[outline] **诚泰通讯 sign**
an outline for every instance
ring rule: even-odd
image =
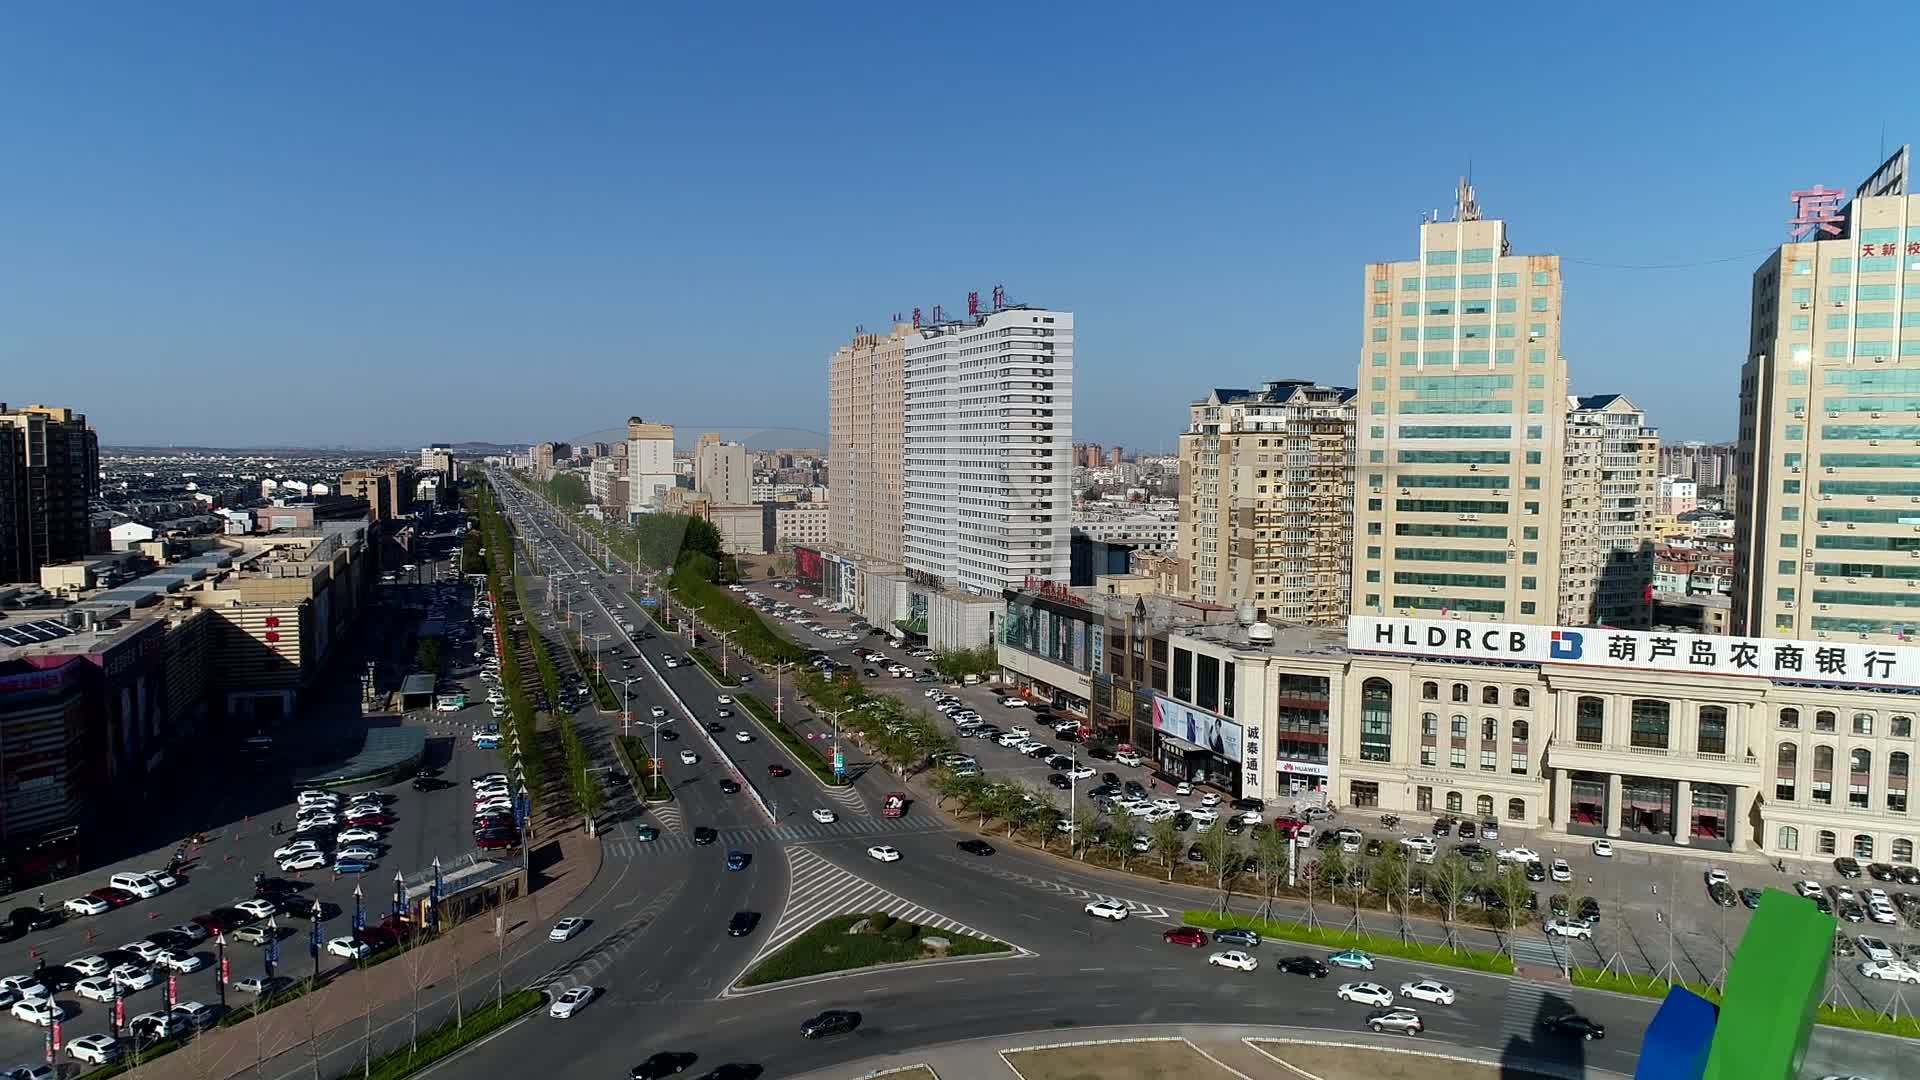
[[[1672,672],[1709,673],[1872,686],[1905,687],[1920,685],[1920,648],[1876,643],[1744,638],[1589,627],[1560,627],[1353,615],[1349,620],[1348,645],[1354,651],[1422,657],[1483,659]]]

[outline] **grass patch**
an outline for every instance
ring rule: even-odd
[[[402,1049],[374,1060],[366,1075],[369,1080],[398,1080],[424,1070],[536,1009],[545,999],[545,995],[536,990],[520,990],[506,996],[502,1002],[486,1005],[467,1014],[458,1027],[451,1021],[421,1036],[417,1050]],[[361,1070],[355,1069],[344,1075],[359,1075]]]
[[[1237,915],[1225,915],[1212,911],[1188,910],[1183,915],[1186,924],[1209,929],[1238,928],[1252,929],[1266,937],[1339,950],[1357,948],[1374,954],[1475,971],[1512,975],[1515,969],[1510,956],[1478,950],[1454,950],[1438,945],[1404,942],[1397,938],[1367,933],[1339,931]]]
[[[671,786],[663,774],[659,776],[649,775],[650,760],[646,740],[642,736],[622,735],[614,738],[616,753],[636,787],[647,801],[670,802],[674,798]]]
[[[1718,989],[1709,985],[1690,983],[1671,984],[1667,981],[1653,976],[1635,976],[1588,968],[1573,968],[1570,979],[1576,986],[1659,999],[1666,997],[1671,985],[1680,985],[1718,1005],[1722,996]],[[1892,1017],[1864,1009],[1819,1005],[1816,1012],[1816,1024],[1908,1038],[1920,1038],[1920,1020],[1910,1016]]]
[[[790,751],[797,760],[825,784],[838,787],[840,783],[834,776],[830,760],[823,757],[815,745],[774,717],[770,708],[756,696],[749,694],[736,695],[736,702],[753,715]]]
[[[1232,1075],[1204,1057],[1184,1039],[1154,1039],[1142,1041],[1030,1050],[1007,1050],[1001,1056],[1027,1080],[1225,1080]]]
[[[742,986],[757,986],[820,974],[941,957],[958,957],[1010,952],[1011,946],[950,931],[935,931],[912,922],[893,920],[880,930],[873,929],[878,922],[863,914],[831,917],[799,936],[750,970],[741,980]],[[927,938],[938,938],[949,943],[943,950],[927,945]],[[862,931],[849,933],[858,923]]]

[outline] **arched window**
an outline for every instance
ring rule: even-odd
[[[1779,710],[1777,725],[1781,730],[1798,730],[1800,725],[1800,716],[1798,708],[1784,707]]]
[[[1816,772],[1832,772],[1834,765],[1834,748],[1826,745],[1818,745],[1814,747],[1813,768]]]
[[[1789,774],[1797,768],[1797,745],[1792,743],[1782,743],[1778,746],[1777,755],[1778,770],[1783,774]]]
[[[1896,751],[1889,754],[1886,799],[1886,804],[1889,811],[1903,814],[1907,812],[1907,783],[1909,771],[1909,754],[1903,751]]]
[[[1784,742],[1778,745],[1777,754],[1776,781],[1776,800],[1786,802],[1794,801],[1797,793],[1797,746],[1792,743]]]
[[[1853,748],[1849,754],[1849,770],[1851,774],[1863,776],[1871,772],[1871,752],[1863,748]]]
[[[1635,699],[1632,703],[1631,726],[1631,746],[1639,748],[1665,750],[1669,748],[1669,735],[1671,706],[1667,701],[1656,699]]]
[[[1726,752],[1727,710],[1719,706],[1702,706],[1698,711],[1698,728],[1696,740],[1696,752],[1700,754],[1724,756]]]
[[[1526,743],[1529,739],[1529,726],[1526,721],[1516,719],[1512,725],[1512,738],[1515,743]]]
[[[1890,733],[1891,737],[1908,738],[1912,737],[1912,717],[1897,715],[1890,719]]]
[[[1891,860],[1896,863],[1913,863],[1913,843],[1911,839],[1905,838],[1896,838],[1891,843]]]
[[[1422,714],[1422,735],[1426,737],[1437,737],[1439,719],[1436,713],[1426,712]]]
[[[1466,703],[1470,701],[1469,685],[1462,683],[1454,683],[1451,689],[1452,701],[1456,703]]]
[[[1446,810],[1451,813],[1460,813],[1464,807],[1461,793],[1457,791],[1447,791],[1445,799]]]
[[[1836,713],[1827,710],[1816,711],[1815,722],[1815,730],[1822,732],[1832,732],[1836,730]]]
[[[1482,692],[1482,703],[1489,705],[1498,705],[1500,702],[1500,695],[1499,688],[1495,686],[1485,686]]]
[[[1508,820],[1518,822],[1525,820],[1525,800],[1518,798],[1510,798],[1507,805],[1507,814]]]
[[[1484,717],[1482,723],[1482,731],[1481,738],[1485,741],[1495,741],[1498,737],[1498,720],[1493,717]]]
[[[1836,851],[1836,836],[1832,831],[1822,830],[1816,834],[1816,853],[1822,855],[1834,855]]]
[[[1422,699],[1429,701],[1439,701],[1439,690],[1438,683],[1434,681],[1425,681],[1422,686]]]
[[[1864,810],[1870,806],[1870,794],[1869,790],[1872,756],[1869,751],[1857,748],[1849,752],[1848,805]]]
[[[1605,705],[1603,699],[1593,696],[1580,696],[1576,702],[1576,742],[1597,745],[1603,742]]]
[[[1797,828],[1790,826],[1781,826],[1778,831],[1777,838],[1777,847],[1782,850],[1789,851],[1797,851],[1799,847],[1799,837]]]
[[[1466,716],[1456,713],[1450,720],[1450,735],[1452,739],[1465,740],[1468,732],[1468,720]]]
[[[1512,698],[1512,703],[1515,708],[1530,708],[1530,691],[1523,688],[1517,688],[1513,691]]]
[[[1385,679],[1371,678],[1364,683],[1362,689],[1362,722],[1360,738],[1360,756],[1363,761],[1385,762],[1391,759],[1393,693],[1391,684]]]
[[[1476,801],[1476,811],[1481,818],[1491,818],[1494,812],[1494,799],[1489,795],[1479,795]]]
[[[1852,715],[1852,722],[1853,734],[1861,736],[1872,736],[1874,719],[1872,715],[1864,712],[1857,712]]]
[[[1874,843],[1873,837],[1868,834],[1857,834],[1853,837],[1852,846],[1852,855],[1856,860],[1869,861],[1873,859]]]

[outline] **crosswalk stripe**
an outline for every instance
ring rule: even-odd
[[[823,920],[839,915],[880,911],[936,929],[992,940],[991,936],[932,911],[837,866],[807,847],[787,848],[790,872],[789,896],[776,929],[749,964],[748,969]]]

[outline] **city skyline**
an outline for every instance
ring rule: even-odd
[[[535,440],[620,420],[605,399],[634,399],[686,429],[717,430],[716,421],[825,430],[819,358],[861,325],[874,330],[915,307],[961,312],[972,289],[1077,311],[1091,380],[1080,397],[1083,433],[1132,447],[1173,449],[1198,363],[1217,386],[1297,377],[1341,385],[1356,354],[1351,285],[1369,262],[1396,258],[1422,209],[1445,205],[1457,174],[1471,171],[1487,213],[1521,223],[1514,241],[1566,264],[1568,357],[1591,391],[1629,394],[1671,440],[1732,438],[1752,261],[1784,237],[1792,189],[1849,183],[1920,125],[1913,103],[1836,118],[1816,100],[1742,77],[1792,24],[1761,16],[1730,27],[1687,12],[1659,38],[1631,42],[1642,64],[1670,72],[1657,88],[1611,60],[1627,31],[1561,13],[1529,15],[1529,32],[1583,44],[1557,60],[1556,79],[1586,88],[1570,114],[1557,94],[1494,95],[1429,87],[1421,108],[1454,115],[1497,106],[1520,138],[1486,141],[1447,124],[1405,124],[1385,171],[1368,117],[1392,115],[1401,94],[1305,36],[1258,33],[1268,14],[1209,13],[1170,27],[1081,19],[1058,54],[1080,77],[1039,84],[1018,79],[970,14],[821,26],[801,13],[768,11],[746,27],[603,9],[539,24],[546,48],[509,89],[469,58],[517,56],[530,28],[514,15],[446,21],[403,11],[382,21],[383,51],[358,49],[364,28],[244,12],[196,35],[158,21],[56,11],[21,20],[0,58],[43,92],[0,105],[33,168],[0,178],[0,217],[24,274],[0,301],[0,356],[18,378],[13,401],[86,402],[110,446],[180,442],[175,417],[205,414],[232,445],[402,445],[422,438]],[[918,128],[1014,110],[1057,119],[1054,147],[1035,167],[1009,172],[981,163],[929,173],[896,166],[893,146]],[[1462,29],[1383,30],[1328,13],[1315,33],[1353,42],[1355,53],[1444,52]],[[948,226],[941,259],[871,257],[916,228]],[[1701,158],[1702,140],[1752,146],[1785,123],[1803,134],[1752,158]],[[875,96],[836,59],[849,46],[902,92]],[[306,408],[282,414],[257,403],[296,384]],[[728,385],[659,378],[661,371],[724,369]],[[1841,59],[1813,56],[1807,78],[1842,77]],[[770,180],[765,155],[790,162]]]

